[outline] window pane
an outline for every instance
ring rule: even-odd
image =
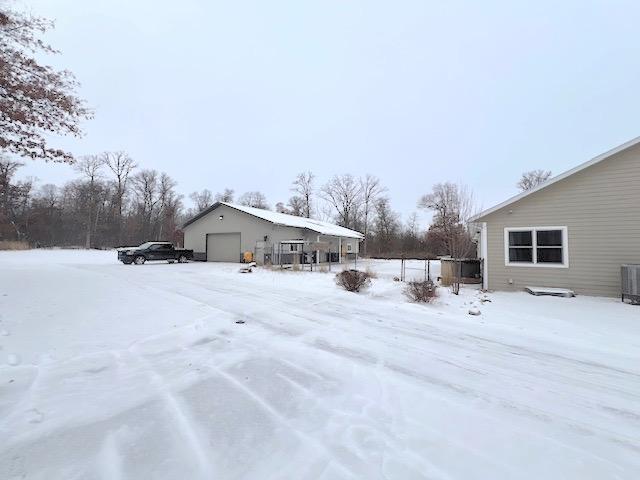
[[[524,262],[533,263],[533,248],[509,248],[509,262]]]
[[[562,248],[537,248],[537,263],[563,263],[563,253]]]
[[[540,230],[536,232],[537,234],[537,246],[562,246],[562,230]]]
[[[533,246],[532,239],[532,231],[509,231],[509,246]]]

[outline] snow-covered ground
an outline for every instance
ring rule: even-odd
[[[467,287],[459,298],[443,289],[436,305],[415,305],[404,300],[401,284],[391,280],[400,264],[374,260],[368,266],[380,273],[367,293],[353,294],[337,289],[330,274],[268,271],[240,274],[235,265],[202,263],[125,266],[115,261],[115,252],[44,251],[0,252],[0,479],[456,479],[520,478],[631,479],[640,477],[640,309],[612,299],[535,297],[522,293],[492,293],[485,304],[479,291]],[[481,308],[481,316],[467,315],[472,304]]]

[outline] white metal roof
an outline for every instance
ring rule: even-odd
[[[612,156],[636,145],[640,143],[640,136],[629,141],[604,153],[597,156],[588,161],[552,178],[541,184],[529,190],[523,192],[491,208],[490,208],[471,218],[470,221],[476,221],[496,211],[501,209],[551,185],[600,162]]]
[[[323,235],[337,236],[344,237],[362,239],[363,235],[356,231],[327,222],[320,221],[304,217],[300,217],[296,216],[257,208],[222,202],[221,204],[263,219],[274,224],[293,227],[308,229]]]
[[[185,223],[183,228],[198,220],[217,208],[218,206],[223,205],[262,219],[272,223],[278,225],[307,229],[322,235],[361,239],[365,237],[361,233],[353,230],[330,223],[303,217],[295,216],[252,207],[223,202],[218,202]]]

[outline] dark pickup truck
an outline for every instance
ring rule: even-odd
[[[176,261],[179,263],[185,263],[189,260],[193,260],[193,250],[176,248],[169,242],[147,242],[137,247],[123,247],[117,249],[118,260],[126,264],[135,264],[140,265],[148,261],[164,260],[172,263]]]

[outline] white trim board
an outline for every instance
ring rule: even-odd
[[[483,265],[483,269],[482,273],[483,277],[483,289],[487,290],[489,287],[488,259],[488,239],[487,224],[486,222],[482,222],[480,241],[480,245],[481,249],[480,255],[482,259]]]
[[[629,141],[602,154],[595,157],[590,160],[548,180],[545,182],[531,189],[512,197],[507,200],[472,217],[469,221],[474,222],[494,212],[503,208],[547,187],[583,170],[627,149],[640,144],[640,136]]]

